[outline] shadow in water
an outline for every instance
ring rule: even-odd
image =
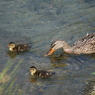
[[[18,55],[25,55],[27,53],[31,54],[30,53],[29,51],[25,52],[17,52],[7,51],[7,55],[11,58],[14,58]]]
[[[90,54],[90,55],[94,60],[95,58],[95,54]]]
[[[57,55],[59,54],[55,55],[57,54],[50,56],[51,64],[52,67],[64,67],[68,65],[64,63],[63,64],[63,59],[64,61],[69,58],[68,54],[64,53],[64,54]]]
[[[29,78],[31,79],[29,79],[31,83],[36,84],[37,80],[37,78],[31,77]]]
[[[65,80],[67,79],[61,76],[55,76],[57,75],[53,76],[50,78],[44,78],[46,79],[38,78],[30,76],[29,80],[31,83],[36,85],[41,84],[42,85],[46,83],[46,84],[49,83],[51,84],[52,83],[56,84],[54,83],[59,84],[64,83],[64,82],[60,80]]]
[[[15,58],[17,54],[16,52],[7,51],[7,55],[11,58]]]

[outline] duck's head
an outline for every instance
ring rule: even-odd
[[[12,49],[16,46],[14,42],[10,42],[8,45],[9,50],[12,51],[14,50]]]
[[[63,47],[64,43],[64,41],[60,40],[56,40],[58,41],[55,41],[52,43],[50,48],[47,54],[45,54],[45,56],[49,56],[50,55],[55,51],[58,49]]]
[[[34,75],[36,73],[37,69],[35,66],[31,66],[30,69],[31,75]]]

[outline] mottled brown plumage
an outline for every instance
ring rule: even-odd
[[[8,45],[10,51],[19,52],[23,52],[28,50],[29,48],[30,47],[26,44],[15,44],[14,42],[10,42]]]
[[[51,77],[54,73],[46,71],[47,70],[36,70],[38,69],[34,66],[31,66],[30,69],[31,75],[34,76],[41,78],[47,78]]]

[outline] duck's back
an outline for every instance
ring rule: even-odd
[[[36,72],[35,75],[41,78],[47,78],[52,76],[52,74],[53,73],[42,70],[40,70]]]
[[[26,51],[28,50],[28,45],[24,44],[18,44],[20,45],[15,45],[17,46],[13,49],[16,51],[19,52],[23,51],[21,52]]]
[[[95,33],[90,33],[92,34],[88,34],[81,39],[74,43],[73,47],[72,45],[73,50],[77,51],[77,52],[81,53],[85,54],[83,53],[87,54],[90,53],[88,54],[93,53],[95,53]]]

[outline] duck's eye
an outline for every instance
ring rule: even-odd
[[[35,69],[32,69],[32,71],[35,71]]]
[[[57,44],[52,44],[51,47],[52,48]]]
[[[35,70],[34,68],[33,71]]]
[[[32,69],[30,69],[30,71],[35,71]]]

